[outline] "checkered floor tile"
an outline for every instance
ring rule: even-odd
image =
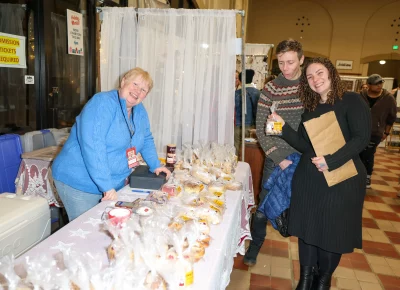
[[[339,266],[335,272],[332,281],[331,289],[392,290],[400,290],[400,198],[396,196],[400,191],[400,153],[386,151],[379,147],[375,157],[375,164],[372,179],[372,188],[368,190],[365,199],[363,214],[363,250],[356,249],[354,253],[343,255]],[[243,255],[235,258],[234,268],[231,275],[231,282],[227,288],[229,290],[241,290],[294,289],[299,279],[299,262],[297,244],[297,238],[293,237],[287,239],[280,236],[269,224],[267,230],[267,237],[258,257],[255,267],[248,267],[242,263]]]

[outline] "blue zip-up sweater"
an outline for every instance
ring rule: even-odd
[[[268,180],[263,184],[264,188],[268,190],[268,194],[261,205],[258,209],[258,211],[262,212],[270,221],[273,227],[277,230],[277,226],[275,220],[282,212],[290,206],[292,178],[298,163],[299,163],[301,155],[298,153],[293,153],[285,158],[293,162],[293,163],[286,168],[283,172],[280,167],[276,166],[274,170]]]
[[[140,152],[152,172],[160,165],[150,127],[148,116],[143,104],[139,104],[133,107],[133,118],[128,119],[126,100],[119,97],[117,89],[107,92],[102,92],[93,96],[80,113],[62,150],[54,161],[52,168],[53,178],[74,188],[88,193],[99,194],[112,189],[118,190],[124,186],[124,181],[131,171],[128,167],[126,152],[128,148],[135,146],[138,154]],[[131,139],[131,133],[128,124],[134,129],[134,134]]]

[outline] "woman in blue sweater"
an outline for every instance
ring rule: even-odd
[[[96,205],[101,200],[117,200],[117,191],[123,187],[125,180],[131,172],[131,166],[128,167],[127,150],[135,148],[136,152],[141,154],[152,172],[158,174],[163,171],[169,178],[170,173],[168,169],[160,165],[150,127],[148,116],[142,102],[153,87],[153,82],[149,74],[140,68],[133,68],[123,78],[119,89],[106,92],[101,92],[93,96],[83,109],[72,128],[70,135],[61,152],[54,161],[52,168],[54,178],[58,193],[65,207],[70,221],[74,219]]]

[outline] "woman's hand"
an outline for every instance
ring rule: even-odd
[[[168,180],[171,174],[170,170],[168,168],[164,167],[160,167],[158,168],[153,172],[157,175],[158,175],[162,172],[164,172],[166,175],[166,179]]]
[[[323,172],[328,170],[329,169],[324,157],[313,157],[315,158],[311,158],[312,162],[320,172]]]
[[[115,189],[112,189],[108,191],[103,193],[103,199],[102,197],[101,201],[110,200],[117,200],[118,196],[118,195]]]
[[[280,122],[282,124],[282,128],[285,124],[285,122],[282,117],[275,112],[271,114],[270,114],[268,118],[270,120],[277,121],[275,122]]]

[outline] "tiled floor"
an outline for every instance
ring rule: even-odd
[[[400,290],[400,199],[396,195],[400,190],[399,180],[400,174],[400,153],[394,152],[388,152],[379,147],[375,157],[375,165],[372,180],[372,189],[367,190],[363,213],[363,250],[356,249],[354,253],[343,255],[339,266],[335,272],[331,289],[394,290]],[[294,289],[299,279],[299,262],[297,244],[297,238],[293,237],[287,239],[280,236],[269,224],[267,230],[267,237],[259,255],[256,267],[247,267],[242,262],[243,256],[238,256],[235,260],[234,268],[231,277],[231,282],[227,289],[234,290]]]

